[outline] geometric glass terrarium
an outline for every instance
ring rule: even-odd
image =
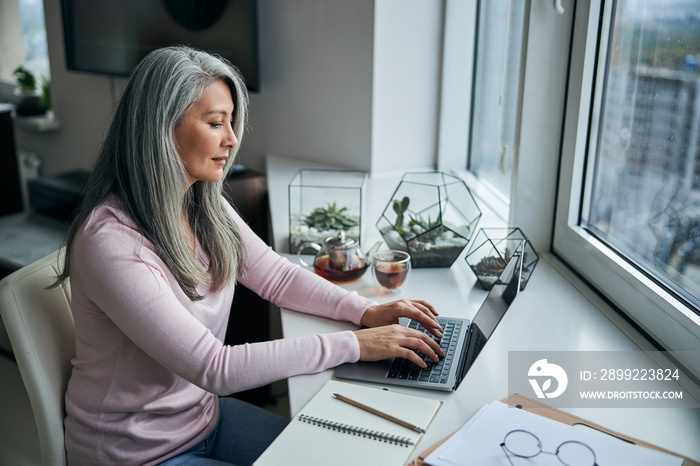
[[[301,169],[289,183],[289,253],[296,254],[301,245],[308,242],[322,243],[325,238],[336,235],[341,229],[348,236],[356,239],[360,245],[363,229],[362,220],[365,216],[365,193],[367,181],[367,173],[362,171],[326,170],[316,169]]]
[[[404,175],[376,225],[384,240],[389,248],[406,251],[411,255],[411,263],[414,268],[443,267],[450,267],[468,243],[475,230],[482,213],[465,183],[457,177],[438,171],[431,172],[409,173]]]
[[[467,263],[475,274],[482,288],[490,290],[497,280],[519,244],[524,241],[523,267],[520,290],[523,290],[527,284],[539,258],[531,243],[520,229],[514,228],[483,228],[477,233],[465,258]]]

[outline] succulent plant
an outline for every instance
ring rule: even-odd
[[[306,217],[305,222],[307,226],[315,228],[320,231],[331,230],[344,230],[358,225],[358,221],[351,218],[346,215],[347,208],[345,207],[339,209],[334,201],[332,204],[328,204],[328,206],[316,208],[313,212]]]
[[[422,217],[418,216],[414,217],[412,215],[409,224],[411,226],[415,226],[419,227],[419,235],[425,234],[424,237],[425,241],[435,241],[440,234],[441,234],[443,230],[442,228],[438,228],[441,224],[439,217],[434,221],[431,220],[430,215],[426,221]]]
[[[500,275],[504,269],[506,265],[507,261],[499,257],[495,256],[483,257],[478,264],[474,268],[477,273],[481,275]]]

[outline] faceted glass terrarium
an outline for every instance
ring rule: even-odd
[[[297,253],[300,246],[307,242],[322,244],[324,239],[331,236],[336,236],[339,231],[344,231],[346,236],[354,238],[361,244],[363,228],[362,222],[365,210],[365,193],[368,173],[360,171],[301,169],[289,183],[289,253]]]
[[[403,177],[376,225],[389,248],[407,251],[411,256],[411,263],[414,268],[443,267],[450,267],[468,243],[481,216],[481,212],[465,183],[457,177],[441,172],[406,173]]]
[[[524,240],[523,270],[521,284],[521,291],[526,286],[539,258],[531,243],[519,228],[481,228],[475,237],[465,259],[477,278],[482,287],[487,290],[491,289],[497,280],[519,244]]]

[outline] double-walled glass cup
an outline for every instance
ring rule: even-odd
[[[388,250],[375,253],[372,259],[372,271],[374,279],[378,286],[390,291],[397,293],[406,286],[410,274],[411,266],[411,256],[406,252],[398,250]]]

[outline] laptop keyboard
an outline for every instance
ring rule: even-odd
[[[458,338],[462,328],[463,321],[443,318],[438,318],[439,323],[443,329],[443,338],[439,339],[430,333],[421,325],[415,321],[410,321],[408,327],[419,330],[427,334],[439,344],[446,356],[436,364],[425,355],[419,354],[427,364],[427,368],[423,369],[414,363],[407,359],[401,358],[394,358],[391,366],[386,376],[387,378],[413,380],[432,383],[443,384],[447,383],[451,367],[453,363],[457,363],[458,356],[455,354]]]

